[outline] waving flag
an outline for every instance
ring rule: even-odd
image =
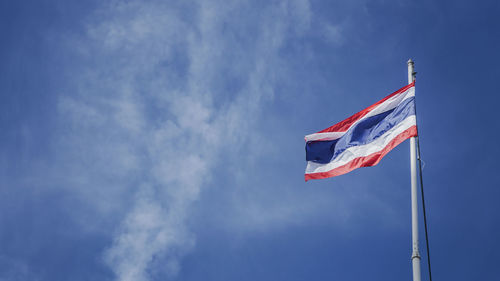
[[[374,166],[391,150],[406,139],[417,135],[414,96],[415,98],[415,86],[413,82],[367,108],[332,126],[316,133],[305,136],[306,144],[306,155],[307,165],[305,173],[305,180],[327,178],[344,174],[361,167]]]

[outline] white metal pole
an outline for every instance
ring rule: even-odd
[[[411,256],[413,272],[413,281],[421,281],[420,256],[418,248],[419,244],[418,233],[418,209],[417,186],[417,168],[416,145],[416,140],[414,136],[410,140],[410,150],[411,172],[411,198],[412,220],[412,256]],[[410,58],[407,63],[408,63],[408,84],[412,83],[414,80],[414,63]]]

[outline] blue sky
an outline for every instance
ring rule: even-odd
[[[409,280],[411,276],[409,142],[396,147],[377,167],[364,168],[336,178],[304,183],[304,135],[326,128],[407,84],[407,58],[416,60],[418,121],[424,167],[434,280],[492,280],[498,276],[500,220],[500,175],[497,168],[499,128],[497,114],[500,40],[497,1],[307,1],[52,1],[3,1],[0,5],[0,97],[0,280],[366,280]]]

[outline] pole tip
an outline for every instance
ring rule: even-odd
[[[412,59],[410,58],[407,62],[408,66],[409,65],[414,63]]]

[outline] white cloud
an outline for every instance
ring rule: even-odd
[[[251,138],[259,138],[258,134],[249,135],[259,117],[259,109],[264,102],[273,99],[276,78],[286,62],[280,59],[279,51],[289,36],[296,36],[307,30],[312,18],[308,1],[278,2],[255,8],[251,2],[200,1],[174,5],[159,1],[112,1],[88,19],[86,38],[71,38],[79,55],[79,63],[72,71],[72,78],[77,91],[61,97],[59,105],[64,131],[59,143],[61,151],[60,160],[68,185],[85,198],[102,218],[95,223],[115,227],[113,242],[104,254],[105,259],[119,280],[149,280],[154,277],[159,259],[164,261],[162,274],[173,277],[179,269],[179,260],[194,244],[194,235],[187,229],[186,221],[190,214],[191,206],[211,179],[211,172],[218,167],[222,147],[236,152]],[[115,218],[122,218],[119,224],[114,223]],[[224,90],[228,85],[233,90]]]

